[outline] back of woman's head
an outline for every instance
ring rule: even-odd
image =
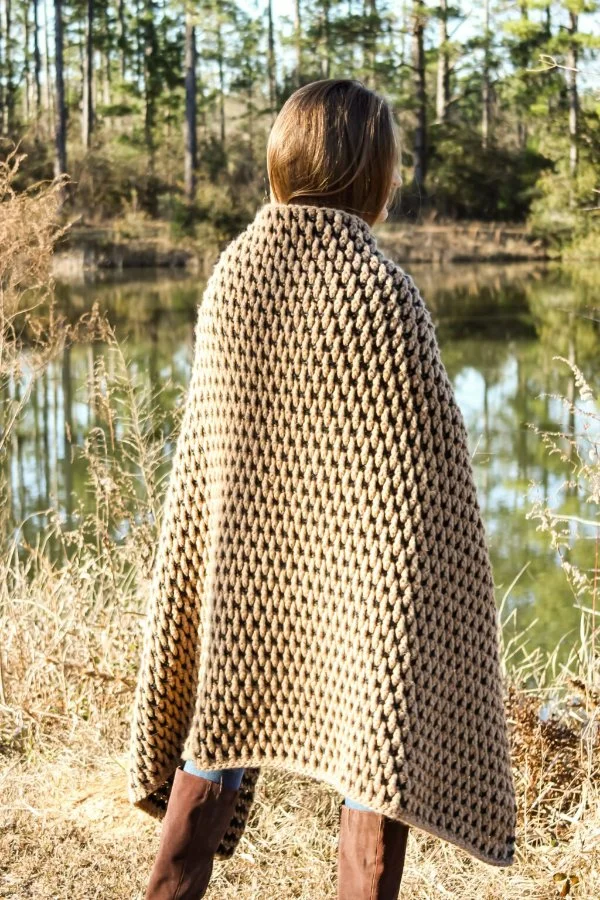
[[[391,108],[384,98],[355,79],[323,79],[302,86],[291,95],[282,107],[271,130],[267,147],[267,168],[273,200],[279,203],[302,203],[343,209],[360,216],[370,224],[374,223],[385,206],[391,205],[396,189],[394,175],[399,162],[399,137]]]

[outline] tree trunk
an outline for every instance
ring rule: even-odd
[[[296,58],[296,66],[295,79],[296,87],[300,86],[302,82],[302,41],[301,18],[301,0],[295,0],[295,22],[294,27]]]
[[[34,79],[35,91],[36,119],[39,119],[42,105],[41,84],[41,56],[39,42],[38,0],[33,0],[33,14],[34,36]]]
[[[49,23],[47,5],[45,1],[42,5],[44,16],[44,55],[45,77],[45,100],[48,119],[48,131],[51,132],[55,121],[55,92],[53,88],[52,75],[50,62]]]
[[[412,35],[412,62],[414,77],[414,90],[417,103],[416,114],[416,123],[414,139],[414,167],[413,176],[414,182],[419,191],[424,190],[427,164],[426,156],[427,148],[426,94],[424,40],[425,19],[423,5],[419,0],[415,0],[413,6],[411,27]]]
[[[269,104],[272,121],[274,120],[276,112],[276,85],[275,62],[274,37],[274,31],[272,9],[272,0],[269,0],[268,5],[268,59],[267,63],[268,67],[269,97]]]
[[[440,7],[438,29],[438,37],[439,41],[437,75],[436,108],[436,120],[438,124],[446,123],[449,100],[449,64],[447,44],[448,40],[448,0],[441,0]]]
[[[482,145],[484,149],[488,147],[490,128],[490,104],[491,100],[490,85],[490,74],[489,70],[490,66],[489,53],[490,38],[489,17],[489,0],[485,0],[484,7],[484,55],[483,70],[482,93]]]
[[[578,52],[576,41],[572,39],[570,43],[567,58],[568,102],[569,106],[570,170],[571,177],[575,177],[578,165],[578,118],[579,108],[577,74]],[[569,12],[569,32],[573,39],[576,34],[578,27],[578,17],[577,13]]]
[[[517,141],[519,149],[523,152],[526,148],[528,136],[527,116],[523,114],[523,111],[518,105],[517,110]],[[530,55],[528,43],[523,43],[519,49],[517,58],[519,67],[524,70],[529,67]],[[521,21],[528,22],[528,8],[526,2],[520,2],[520,9]]]
[[[5,67],[4,71],[5,91],[4,120],[3,127],[5,135],[9,135],[12,128],[14,119],[15,93],[13,63],[12,14],[12,0],[5,0],[4,10],[5,14]]]
[[[154,179],[155,173],[155,144],[154,135],[157,91],[156,58],[158,52],[154,22],[154,0],[145,0],[143,11],[143,62],[145,110],[144,117],[144,135],[146,148],[148,156],[147,167],[147,175],[148,181],[146,199],[147,208],[153,215],[156,211],[156,200]]]
[[[196,100],[196,45],[195,28],[193,24],[191,15],[188,11],[186,16],[185,33],[185,139],[184,180],[185,194],[187,201],[191,203],[194,197],[197,162]]]
[[[124,0],[118,0],[117,15],[118,15],[119,29],[118,46],[120,57],[120,68],[121,80],[125,83],[126,75],[126,42],[127,38],[126,31],[125,19]]]
[[[57,175],[67,173],[67,148],[66,144],[67,134],[67,115],[65,99],[63,60],[63,33],[62,0],[54,0],[55,18],[55,63],[56,85],[56,130],[55,145],[56,149],[55,170]]]
[[[83,118],[83,143],[86,149],[90,149],[91,144],[94,120],[93,95],[93,32],[94,10],[94,0],[87,0],[87,8],[85,50],[84,73]]]
[[[247,101],[247,111],[248,133],[248,143],[252,159],[254,159],[254,114],[255,110],[254,97],[254,84],[250,83],[248,88]]]
[[[22,6],[24,33],[24,51],[23,62],[24,80],[23,103],[23,115],[25,123],[30,121],[31,93],[31,78],[30,55],[30,28],[29,3],[27,2]]]
[[[103,102],[106,107],[110,107],[112,103],[111,87],[112,81],[111,58],[112,40],[106,40],[103,56],[104,71],[103,86]],[[111,34],[112,24],[108,6],[104,6],[102,10],[103,22],[101,29],[103,34],[107,35]],[[107,126],[111,121],[110,116],[107,121]],[[96,98],[96,107],[99,104]]]
[[[139,87],[143,91],[145,67],[144,53],[145,41],[144,33],[145,31],[145,11],[144,6],[145,0],[136,0],[136,24],[140,23],[143,26],[135,28],[135,65],[137,80]]]
[[[321,59],[321,68],[322,78],[330,78],[330,32],[329,5],[329,0],[323,0],[322,24],[323,28],[323,36],[322,43],[324,47],[324,53]]]
[[[217,26],[217,44],[219,83],[220,115],[220,130],[222,147],[225,148],[226,134],[225,105],[224,63],[224,51],[222,35],[221,21],[218,17]]]

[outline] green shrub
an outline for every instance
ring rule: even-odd
[[[485,220],[518,221],[526,217],[537,189],[539,175],[550,165],[550,160],[533,150],[514,150],[492,144],[486,149],[482,148],[480,135],[475,129],[448,125],[432,131],[432,142],[427,183],[429,202],[443,215],[459,218],[472,218]]]

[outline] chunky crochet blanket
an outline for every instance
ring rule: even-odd
[[[268,203],[218,258],[198,308],[193,367],[157,544],[132,721],[129,790],[130,802],[162,819],[176,768],[190,758],[200,768],[246,767],[235,812],[216,856],[231,857],[249,818],[261,766],[313,777],[379,812],[443,838],[493,866],[513,863],[516,811],[500,664],[494,586],[463,419],[441,358],[430,314],[410,276],[382,253],[367,222],[346,211],[309,205]]]

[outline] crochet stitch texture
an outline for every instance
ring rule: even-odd
[[[505,866],[513,863],[516,809],[503,697],[493,580],[463,419],[441,358],[430,314],[410,276],[381,252],[367,222],[343,210],[308,205],[268,203],[218,258],[198,307],[193,367],[160,527],[132,720],[129,789],[131,803],[162,819],[177,765],[190,758],[202,769],[246,766],[234,815],[216,856],[231,857],[246,825],[262,765],[317,778],[377,811],[451,842],[491,865]]]

